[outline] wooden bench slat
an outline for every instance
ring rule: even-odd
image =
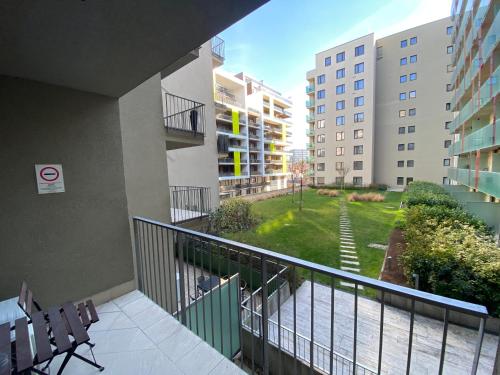
[[[72,346],[68,336],[68,333],[65,327],[65,324],[61,316],[59,307],[51,307],[48,311],[49,320],[52,331],[55,341],[58,352],[61,353],[69,350]]]
[[[15,345],[16,365],[17,373],[28,369],[33,366],[33,360],[30,346],[30,342],[28,328],[28,323],[26,318],[20,318],[15,321],[15,327],[16,341]]]
[[[29,289],[27,293],[26,308],[26,312],[29,317],[31,317],[32,311],[33,302],[32,291],[30,290]]]
[[[5,323],[0,326],[0,375],[11,375],[11,365],[12,367],[11,358],[11,353],[10,330],[10,323]]]
[[[78,311],[80,315],[81,320],[85,327],[88,327],[90,324],[90,320],[87,313],[87,310],[84,303],[79,303],[78,306]]]
[[[87,300],[86,303],[91,316],[91,319],[92,323],[98,322],[99,320],[99,318],[96,309],[92,300]]]
[[[42,363],[49,359],[53,357],[53,353],[50,344],[47,329],[47,323],[44,316],[43,312],[35,312],[32,316],[32,325],[35,339],[36,349],[36,358],[38,363]]]
[[[74,337],[76,343],[79,345],[90,340],[89,336],[82,323],[79,317],[75,305],[69,302],[68,302],[62,306],[68,322],[71,328],[73,337]]]
[[[21,290],[19,296],[18,303],[20,307],[24,310],[25,310],[26,294],[27,288],[27,284],[24,280],[22,283]]]

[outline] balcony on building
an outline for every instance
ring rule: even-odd
[[[211,40],[212,56],[213,66],[216,67],[222,66],[225,60],[225,43],[223,39],[218,36],[214,36]]]

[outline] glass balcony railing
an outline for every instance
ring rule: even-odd
[[[486,194],[491,195],[496,197],[500,197],[500,172],[490,171],[479,171],[479,176],[477,188],[480,191]],[[472,169],[454,168],[449,168],[448,173],[448,177],[453,180],[463,185],[471,187],[476,189],[476,170]]]
[[[309,122],[313,122],[315,121],[315,117],[313,113],[309,113],[311,114],[306,115],[306,121]]]
[[[307,156],[309,157],[306,157],[305,161],[307,162],[305,163],[313,163],[315,162],[315,158],[311,156]]]
[[[315,87],[314,84],[309,84],[311,85],[306,86],[306,94],[309,94],[314,92],[315,91]]]
[[[500,145],[500,136],[499,132],[500,128],[499,124],[500,120],[497,120],[494,124],[490,124],[468,135],[464,138],[463,151],[462,148],[462,141],[460,140],[456,142],[449,147],[449,155],[453,156],[469,152],[483,149],[491,147]],[[495,133],[496,137],[493,137]]]
[[[308,99],[310,100],[306,100],[305,104],[307,108],[311,108],[314,107],[315,103],[314,99]]]
[[[314,143],[307,143],[306,146],[307,149],[314,149],[315,145],[314,147]]]
[[[306,135],[309,136],[314,136],[314,130],[312,129],[306,129]]]

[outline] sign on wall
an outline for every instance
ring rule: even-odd
[[[38,190],[38,194],[60,193],[65,191],[63,172],[61,164],[35,164],[35,172],[37,183]]]

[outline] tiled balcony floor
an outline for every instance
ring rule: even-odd
[[[133,291],[110,302],[100,305],[97,309],[101,320],[92,326],[89,333],[92,342],[96,344],[94,351],[97,362],[106,368],[102,374],[139,375],[167,374],[171,375],[212,374],[246,374],[234,364],[194,334],[161,308],[138,291]],[[64,374],[79,375],[100,374],[98,370],[76,358],[72,358],[65,369]],[[56,373],[63,358],[58,355],[51,366],[51,373]],[[87,346],[81,346],[78,352],[91,359],[91,353]]]

